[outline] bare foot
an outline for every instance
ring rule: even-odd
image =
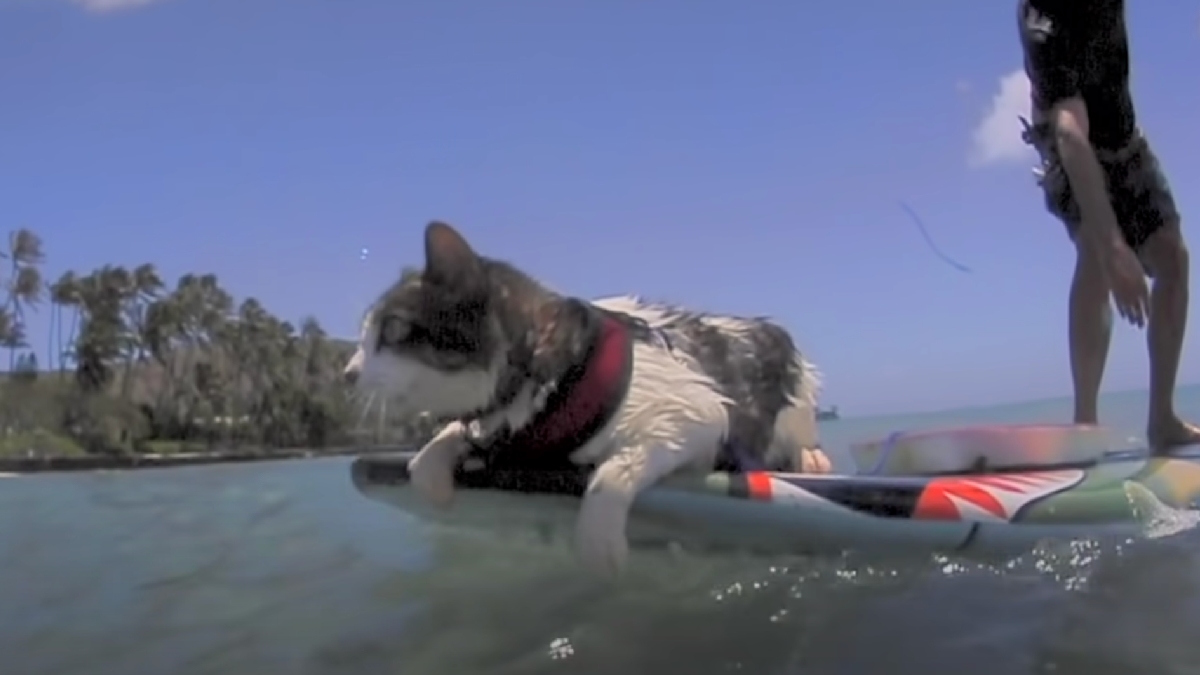
[[[1151,449],[1155,451],[1167,451],[1184,445],[1200,444],[1200,427],[1184,421],[1178,418],[1172,418],[1169,422],[1156,424],[1150,427],[1147,432],[1147,436]]]
[[[800,451],[800,458],[799,465],[801,473],[820,474],[829,474],[832,470],[831,463],[826,455],[820,447],[815,448],[805,448]]]

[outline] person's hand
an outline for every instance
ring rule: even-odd
[[[1104,261],[1110,287],[1114,302],[1121,317],[1139,328],[1144,327],[1149,319],[1150,293],[1143,267],[1135,252],[1123,240],[1109,246]]]

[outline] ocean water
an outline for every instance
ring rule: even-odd
[[[432,530],[414,519],[359,497],[350,487],[347,460],[329,460],[0,479],[0,673],[7,675],[369,675],[748,673],[862,674],[892,672],[969,672],[973,675],[1044,673],[1091,675],[1200,673],[1200,538],[1191,512],[1168,513],[1175,536],[1125,543],[1074,542],[1035,550],[1013,561],[981,566],[936,558],[887,567],[850,557],[771,559],[732,555],[681,559],[663,552],[635,552],[627,579],[617,590],[580,576],[565,547],[468,531]],[[1054,400],[916,416],[836,421],[823,427],[829,447],[899,429],[974,422],[1058,422],[1070,415],[1069,400]],[[1144,393],[1107,396],[1102,409],[1107,422],[1139,436],[1145,411]],[[1180,411],[1200,419],[1200,388],[1181,391]]]

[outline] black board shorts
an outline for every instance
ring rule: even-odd
[[[1174,197],[1158,159],[1144,136],[1140,132],[1123,148],[1117,152],[1096,151],[1106,178],[1106,184],[1124,239],[1133,250],[1138,251],[1152,234],[1165,225],[1178,225],[1180,219]],[[1038,169],[1040,185],[1043,191],[1047,210],[1063,222],[1073,240],[1081,224],[1080,212],[1054,143],[1053,134],[1047,124],[1029,128],[1026,139],[1039,153],[1041,165]]]
[[[1123,18],[1070,14],[1073,27],[1062,27],[1033,7],[1030,0],[1018,2],[1018,20],[1027,73],[1030,77],[1035,107],[1044,108],[1071,96],[1081,96],[1087,102],[1097,154],[1105,174],[1108,193],[1126,242],[1137,251],[1154,232],[1166,225],[1175,226],[1180,221],[1176,203],[1159,161],[1142,132],[1135,127],[1133,105],[1128,88],[1128,47]],[[1064,223],[1073,239],[1081,223],[1080,212],[1059,157],[1050,125],[1044,123],[1027,127],[1024,139],[1040,153],[1039,182],[1044,192],[1046,208]],[[1116,7],[1104,6],[1086,11],[1123,11]]]

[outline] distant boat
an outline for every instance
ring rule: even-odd
[[[827,409],[823,409],[818,407],[816,415],[817,420],[822,421],[838,420],[840,417],[837,406],[835,405]]]

